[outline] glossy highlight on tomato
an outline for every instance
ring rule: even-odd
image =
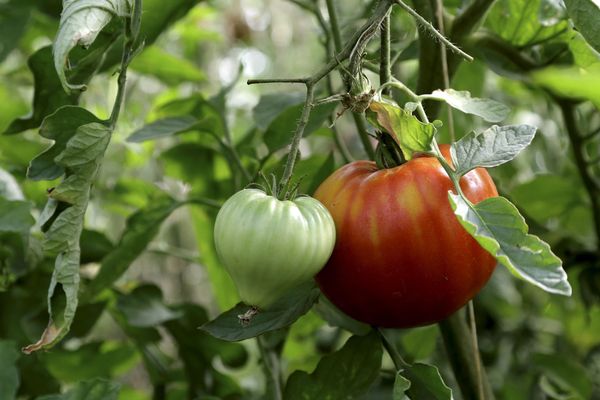
[[[251,306],[255,306],[260,309],[267,308],[292,288],[311,279],[326,263],[333,249],[335,242],[335,228],[333,220],[326,208],[316,199],[306,196],[301,196],[291,201],[282,201],[257,189],[245,189],[236,193],[226,201],[217,215],[214,232],[216,250],[221,261],[235,283],[242,301]]]
[[[445,319],[472,299],[490,278],[497,261],[477,243],[459,224],[448,201],[448,191],[453,189],[453,184],[435,157],[424,156],[411,159],[399,167],[379,170],[373,161],[357,161],[343,166],[324,181],[313,195],[326,206],[335,220],[337,235],[335,248],[329,262],[316,278],[321,290],[334,305],[353,318],[380,327],[403,328],[425,325]],[[497,194],[496,187],[486,170],[479,168],[463,176],[460,182],[462,190],[471,202],[476,203]],[[449,146],[441,146],[445,157],[450,163]]]

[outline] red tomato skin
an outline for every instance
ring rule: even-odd
[[[325,205],[333,217],[336,227],[336,244],[331,258],[316,278],[321,290],[329,300],[344,312],[355,319],[375,326],[391,328],[405,328],[426,325],[443,320],[462,307],[477,294],[490,278],[496,265],[496,260],[467,233],[457,220],[448,201],[448,191],[453,189],[453,184],[439,162],[434,157],[417,157],[396,168],[379,170],[373,161],[357,161],[346,165],[336,171],[321,184],[313,196]],[[460,182],[463,191],[473,204],[498,194],[495,185],[485,169],[479,168],[464,175]],[[445,157],[450,162],[448,146],[441,146]]]

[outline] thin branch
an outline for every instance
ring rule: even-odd
[[[142,6],[142,0],[135,0],[132,13],[132,17],[125,20],[125,41],[121,59],[121,63],[117,82],[118,86],[117,93],[110,116],[107,122],[109,127],[114,131],[123,103],[126,90],[127,73],[127,69],[132,59],[135,54],[134,47],[139,32],[139,28],[141,20]]]
[[[340,31],[335,5],[333,0],[326,0],[326,4],[330,22],[332,35],[336,51],[340,51],[342,48],[341,29]]]
[[[306,84],[308,83],[310,79],[308,78],[274,78],[272,79],[251,79],[247,80],[247,85],[260,84],[285,83],[293,83]]]
[[[387,16],[384,19],[381,24],[380,51],[380,63],[379,74],[380,86],[391,80],[391,62],[390,58],[391,52],[390,53],[391,41],[390,12],[388,12]],[[390,89],[382,91],[383,94],[387,95],[391,94],[391,90]]]
[[[388,339],[380,328],[373,328],[377,332],[386,351],[389,355],[392,360],[397,371],[401,370],[405,368],[410,367],[410,364],[405,361],[399,353],[396,348],[394,344]]]
[[[446,351],[449,360],[457,382],[465,399],[476,399],[480,390],[479,379],[479,375],[473,362],[473,357],[479,357],[479,353],[476,353],[471,340],[471,332],[464,318],[464,311],[460,310],[448,318],[438,323]],[[494,395],[483,369],[482,368],[481,373],[483,383],[484,395],[484,400],[494,400]]]
[[[441,62],[443,77],[444,89],[448,89],[450,87],[450,83],[448,63],[446,47],[444,43],[440,43],[440,52]],[[443,0],[436,0],[436,13],[438,26],[442,35],[445,35],[444,19],[443,14]],[[451,143],[455,141],[455,134],[454,127],[453,114],[452,107],[446,106],[447,110],[448,118],[448,126]]]
[[[280,184],[283,189],[287,189],[298,154],[299,144],[304,132],[304,130],[308,122],[313,105],[314,95],[314,84],[307,84],[306,86],[307,92],[305,101],[300,119],[293,137],[285,168]]]
[[[336,19],[335,23],[336,29],[330,30],[319,8],[315,6],[312,11],[325,37],[325,46],[327,57],[328,57],[342,47],[341,37],[337,28],[337,16],[333,17]],[[329,124],[333,133],[334,142],[342,157],[344,163],[348,163],[353,160],[352,156],[342,138],[339,131],[335,125],[335,117],[329,114],[328,118]],[[329,73],[325,78],[326,82],[327,92],[330,97],[335,93],[331,76]],[[332,36],[335,43],[332,45]],[[330,6],[334,6],[332,2]],[[339,46],[338,44],[337,40],[339,40]]]
[[[331,60],[309,78],[267,79],[253,79],[246,81],[249,85],[253,84],[268,83],[300,83],[306,85],[307,93],[301,116],[293,136],[288,158],[280,184],[284,195],[288,187],[298,153],[299,143],[309,119],[313,104],[315,85],[327,75],[339,66],[341,62],[349,58],[355,49],[364,45],[361,41],[369,39],[368,34],[373,28],[373,26],[378,26],[385,17],[392,5],[392,0],[381,0],[371,16],[363,25],[359,30],[355,32],[342,50]],[[358,127],[362,124],[363,129],[358,129],[362,137],[366,132],[366,128],[364,128],[364,122],[359,116],[355,116],[355,121]],[[368,154],[370,147],[366,147]],[[371,146],[371,153],[374,154]]]
[[[477,336],[476,321],[475,317],[473,301],[471,300],[468,304],[468,313],[471,336],[472,345],[474,350],[474,360],[476,368],[477,379],[479,400],[485,400],[485,396],[484,389],[482,369],[481,360],[479,356],[479,349]]]
[[[473,57],[466,53],[451,42],[425,19],[419,14],[409,6],[401,0],[395,0],[394,2],[399,5],[412,16],[418,22],[427,30],[449,48],[469,62],[473,61]]]
[[[276,365],[273,365],[274,357],[272,357],[272,353],[269,349],[262,336],[258,336],[256,339],[265,371],[267,374],[267,380],[271,383],[272,387],[272,397],[269,397],[275,400],[282,400],[283,398],[282,388],[281,381],[281,376]]]

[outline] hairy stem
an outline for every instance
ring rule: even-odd
[[[115,128],[124,100],[126,89],[127,73],[127,69],[134,55],[134,47],[139,31],[141,21],[142,5],[142,0],[135,0],[134,3],[131,18],[126,18],[125,41],[121,59],[121,63],[117,82],[118,86],[117,93],[110,116],[107,122],[112,131]]]
[[[421,32],[419,40],[419,72],[417,86],[417,93],[430,93],[434,90],[444,87],[442,65],[439,59],[441,54],[437,43],[425,32]],[[464,46],[472,33],[496,0],[474,0],[462,13],[456,16],[449,31],[449,40],[459,46]],[[435,0],[414,1],[415,10],[422,16],[433,21],[435,17]],[[451,81],[462,59],[457,53],[447,53],[448,76]],[[437,116],[441,105],[436,102],[430,102],[424,105],[427,112],[433,119]]]
[[[304,132],[304,130],[308,122],[313,105],[314,95],[314,84],[307,84],[307,92],[305,101],[301,116],[291,142],[290,149],[282,178],[280,184],[284,192],[287,188],[292,175],[296,159],[298,155],[299,144]]]
[[[380,86],[390,81],[391,79],[390,45],[391,39],[390,14],[389,12],[388,14],[382,22],[381,24],[380,51],[380,65],[379,74]],[[389,95],[391,92],[391,88],[382,91],[382,94]]]
[[[252,79],[247,81],[248,84],[269,83],[298,83],[305,84],[307,89],[307,94],[301,116],[293,136],[288,158],[281,182],[281,186],[284,190],[288,187],[298,153],[298,146],[311,112],[313,104],[315,85],[322,79],[338,67],[342,61],[348,59],[356,48],[364,45],[363,42],[373,28],[373,26],[378,26],[385,17],[393,3],[393,0],[381,0],[377,5],[373,13],[367,21],[352,36],[341,51],[338,52],[334,58],[308,78],[292,78],[284,79],[280,78],[270,79]],[[371,151],[373,155],[375,151]],[[364,127],[364,121],[362,123]]]
[[[336,51],[341,51],[342,47],[341,31],[340,31],[337,14],[336,8],[333,0],[326,0],[326,4],[330,22],[332,35]]]
[[[399,5],[406,11],[426,30],[431,34],[437,38],[442,43],[449,48],[454,52],[459,55],[463,58],[468,61],[473,61],[473,57],[466,53],[448,39],[441,33],[428,21],[401,0],[395,0],[395,3]]]

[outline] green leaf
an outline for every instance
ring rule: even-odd
[[[248,325],[242,326],[238,316],[243,314],[250,309],[247,305],[240,303],[233,308],[220,315],[215,319],[203,325],[201,329],[207,332],[217,338],[228,341],[239,341],[258,336],[266,332],[280,329],[290,325],[300,317],[308,312],[319,296],[320,291],[315,287],[313,281],[299,286],[280,299],[267,310],[260,310],[251,320]]]
[[[534,366],[542,371],[549,378],[556,383],[565,391],[579,399],[591,399],[592,391],[592,383],[588,374],[584,366],[564,355],[535,353],[531,358]]]
[[[199,331],[198,327],[208,321],[208,314],[202,307],[192,304],[185,304],[173,307],[174,311],[182,313],[182,317],[175,320],[167,321],[164,326],[174,339],[177,345],[179,355],[185,366],[186,375],[192,390],[197,393],[206,393],[209,389],[211,393],[225,397],[234,394],[241,395],[241,390],[235,382],[227,383],[213,367],[213,363],[216,358],[220,359],[224,365],[230,368],[240,368],[248,361],[248,354],[244,346],[240,344],[218,340],[206,333]],[[213,385],[207,384],[207,380],[199,380],[194,377],[207,375],[214,379]]]
[[[208,210],[198,207],[192,207],[191,211],[198,250],[201,256],[201,262],[206,268],[207,275],[218,306],[221,311],[234,307],[239,301],[237,290],[231,278],[222,265],[216,253],[214,242],[214,226],[216,215],[216,210]]]
[[[51,352],[47,352],[40,357],[52,375],[63,382],[76,382],[97,377],[109,378],[124,372],[134,367],[139,358],[135,348],[132,344],[125,342],[121,343],[108,341],[96,341],[84,344],[75,350],[56,349]]]
[[[79,382],[75,387],[63,394],[42,396],[37,398],[36,400],[118,400],[120,389],[120,384],[102,379],[94,379],[92,380]]]
[[[263,95],[253,110],[253,116],[257,127],[262,130],[266,130],[273,121],[285,110],[295,105],[302,103],[304,99],[304,94],[297,92],[285,93],[274,93]]]
[[[175,85],[186,82],[200,82],[206,79],[205,73],[193,63],[184,58],[180,58],[169,53],[157,46],[151,46],[144,49],[144,51],[135,57],[131,63],[130,68],[142,74],[150,75],[154,76],[169,85]]]
[[[410,388],[406,391],[411,399],[452,400],[453,396],[452,391],[444,382],[437,367],[427,364],[416,363],[400,372],[410,381]]]
[[[110,139],[110,132],[105,125],[98,123],[85,124],[85,129],[79,128],[74,136],[67,142],[64,150],[55,158],[55,162],[60,165],[71,167],[89,163],[103,156]]]
[[[398,371],[394,382],[393,393],[393,400],[409,400],[405,393],[409,389],[411,385],[410,381],[401,375],[402,371]]]
[[[101,121],[90,112],[80,107],[74,106],[64,106],[51,115],[45,118],[40,129],[40,135],[46,138],[54,141],[53,145],[37,156],[31,162],[27,174],[28,178],[34,180],[53,180],[64,174],[64,165],[57,163],[56,159],[66,148],[68,143],[76,134],[78,129],[83,125],[91,123],[100,123]]]
[[[592,48],[578,32],[574,32],[572,37],[568,42],[570,50],[573,56],[576,65],[585,69],[586,69],[596,64],[600,63],[600,53]]]
[[[370,108],[376,115],[376,119],[368,115],[369,120],[374,126],[382,128],[392,135],[400,146],[404,155],[407,160],[411,159],[414,152],[426,152],[431,150],[431,144],[435,131],[433,124],[426,124],[421,122],[409,112],[403,109],[391,104],[380,102],[372,102]]]
[[[486,24],[493,31],[501,37],[516,46],[525,46],[554,37],[562,31],[566,31],[568,27],[568,22],[562,19],[560,15],[560,10],[555,10],[555,18],[549,18],[547,10],[542,7],[543,0],[500,0],[495,2],[486,20]]]
[[[379,374],[382,356],[382,350],[378,335],[373,331],[366,336],[352,336],[339,351],[325,356],[320,361],[313,373],[309,374],[303,371],[296,371],[288,379],[283,397],[287,400],[307,399],[333,400],[358,398],[367,391]]]
[[[132,9],[130,0],[64,0],[59,27],[53,46],[53,53],[54,65],[60,81],[65,92],[69,93],[73,90],[83,90],[86,86],[82,84],[73,85],[68,82],[65,71],[68,62],[67,58],[71,49],[78,45],[88,48],[93,43],[100,32],[111,20],[113,16],[128,17]]]
[[[354,334],[361,335],[367,334],[371,328],[369,325],[355,320],[344,313],[334,305],[324,296],[320,296],[315,304],[314,311],[331,326],[342,328]]]
[[[10,232],[19,233],[25,236],[28,236],[30,228],[35,222],[31,214],[31,203],[25,201],[17,200],[11,201],[0,197],[0,232]]]
[[[90,189],[102,161],[111,132],[110,128],[100,124],[95,116],[81,108],[73,107],[63,107],[44,124],[43,135],[56,141],[54,145],[33,161],[30,169],[36,177],[56,176],[65,173],[63,181],[49,193],[49,201],[40,218],[42,226],[46,229],[43,245],[45,251],[56,257],[54,269],[48,292],[48,310],[50,322],[38,342],[25,347],[23,351],[28,353],[52,346],[67,334],[74,317],[78,302],[80,251],[79,243],[90,194]],[[53,301],[58,298],[63,299],[58,306],[53,308]],[[54,172],[48,173],[44,170],[44,166]],[[55,292],[59,284],[62,292]]]
[[[600,29],[597,22],[600,20],[600,4],[594,0],[565,0],[564,2],[569,16],[577,29],[586,40],[596,51],[600,52]]]
[[[117,301],[117,308],[125,317],[129,325],[136,327],[152,327],[173,319],[179,318],[183,314],[170,310],[163,302],[161,289],[154,285],[147,284],[136,287],[131,293],[119,295]]]
[[[25,32],[29,21],[31,10],[26,6],[24,7],[14,3],[10,4],[0,4],[0,62],[2,62],[6,57],[19,43],[19,41]]]
[[[149,46],[156,41],[158,37],[170,27],[175,22],[186,15],[188,12],[202,0],[171,0],[167,1],[161,0],[144,0],[142,3],[142,20],[139,35],[134,47],[137,48],[141,45]],[[105,72],[121,62],[123,38],[121,36],[120,40],[116,41],[115,45],[110,48],[106,55],[106,59],[102,66],[101,71]]]
[[[587,69],[583,69],[578,67],[560,67],[554,66],[542,69],[531,74],[532,81],[546,88],[561,96],[576,99],[581,99],[588,100],[594,103],[597,107],[600,106],[600,91],[596,90],[600,85],[600,65],[594,64]]]
[[[439,337],[439,329],[434,325],[429,325],[431,326],[419,327],[408,330],[400,337],[400,341],[402,344],[402,348],[405,349],[406,357],[411,359],[409,360],[422,360],[428,358],[435,352],[437,341]]]
[[[77,103],[78,94],[66,94],[62,89],[62,87],[52,63],[52,48],[48,46],[40,49],[28,58],[28,65],[33,75],[35,86],[33,101],[33,110],[31,115],[14,120],[6,129],[4,134],[12,134],[38,127],[44,118],[56,111],[60,106]]]
[[[16,396],[20,381],[19,376],[19,372],[16,363],[20,355],[14,342],[6,340],[0,340],[0,398],[9,400],[16,398]]]
[[[289,144],[301,115],[303,104],[299,104],[288,108],[277,116],[269,125],[264,135],[264,141],[271,153],[284,147]],[[336,104],[326,104],[317,107],[312,110],[309,120],[304,130],[303,137],[306,137],[321,127],[334,110]]]
[[[170,117],[158,120],[146,125],[132,133],[127,139],[128,142],[138,143],[146,141],[168,137],[191,130],[198,121],[196,118],[185,114],[184,116]]]
[[[533,180],[524,183],[513,188],[510,193],[511,199],[524,211],[527,216],[532,218],[539,222],[543,223],[552,218],[561,216],[569,211],[576,205],[581,203],[585,195],[582,195],[580,185],[572,180],[564,177],[553,175],[538,175]]]
[[[310,157],[299,160],[295,165],[294,174],[300,182],[300,188],[299,193],[312,194],[317,188],[335,169],[335,162],[333,152],[330,152],[329,155],[321,154],[311,155]],[[268,171],[266,171],[264,175],[269,176]],[[278,168],[283,168],[282,165],[277,165]],[[272,171],[275,173],[278,171]]]
[[[485,131],[480,133],[470,133],[451,145],[451,154],[457,174],[462,176],[471,170],[478,167],[484,167],[488,168],[497,166],[512,160],[522,150],[529,145],[535,136],[536,128],[528,125],[510,125],[500,127],[495,125]]]
[[[80,240],[81,252],[81,263],[83,264],[95,262],[100,262],[114,247],[113,243],[102,233],[94,230],[84,229],[82,232]]]
[[[572,291],[560,259],[553,254],[548,244],[544,242],[536,236],[527,233],[528,228],[523,218],[519,213],[515,206],[503,197],[495,197],[487,199],[475,205],[471,204],[458,195],[449,192],[449,201],[461,225],[477,240],[479,244],[489,252],[515,276],[543,289],[547,292],[570,296]]]
[[[86,300],[91,300],[97,296],[101,291],[107,288],[119,278],[127,269],[132,262],[144,251],[146,247],[159,231],[161,223],[176,209],[183,204],[165,195],[161,195],[152,199],[148,206],[136,212],[128,218],[124,231],[117,245],[102,261],[100,271],[96,277],[89,285],[84,295]]]
[[[505,119],[510,112],[510,108],[503,104],[494,100],[481,98],[472,98],[470,92],[466,91],[457,91],[453,89],[445,89],[444,91],[440,90],[436,90],[430,95],[424,96],[427,98],[432,98],[444,101],[454,108],[468,114],[472,114],[480,117],[489,122],[499,122]]]

